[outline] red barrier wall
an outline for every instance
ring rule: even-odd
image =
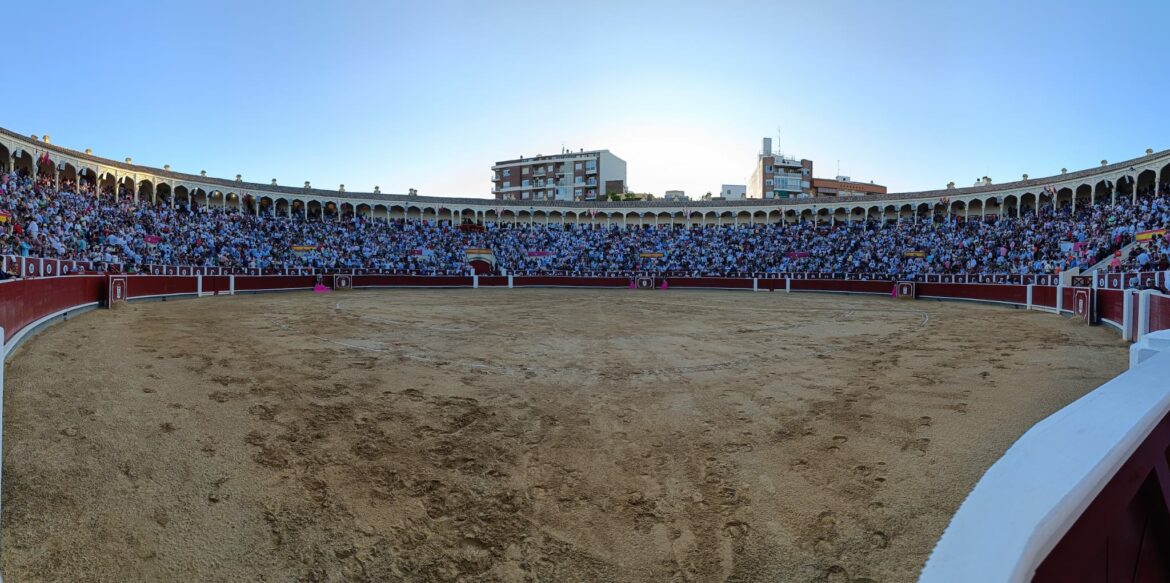
[[[141,275],[139,276],[128,276],[128,298],[132,299],[153,296],[167,295],[196,294],[198,285],[197,278],[192,276],[163,276]]]
[[[472,287],[473,279],[469,276],[429,276],[389,275],[356,275],[354,279],[353,288],[368,287]]]
[[[1032,287],[1032,303],[1035,305],[1054,308],[1056,307],[1056,302],[1057,288],[1049,286],[1043,286],[1037,285]]]
[[[719,289],[753,289],[752,280],[748,278],[697,277],[656,277],[656,284],[660,286],[664,278],[667,283],[669,288],[696,288]]]
[[[1124,291],[1114,290],[1099,289],[1097,292],[1097,309],[1098,317],[1109,320],[1118,324],[1122,324],[1124,319]]]
[[[917,287],[918,297],[947,298],[978,300],[1011,303],[1025,305],[1027,300],[1026,286],[1020,285],[974,284],[941,284],[919,283]]]
[[[596,278],[567,276],[513,276],[513,285],[517,287],[526,286],[546,287],[551,286],[576,287],[614,287],[625,288],[629,286],[630,279],[625,277]]]
[[[105,276],[70,276],[53,278],[14,280],[0,283],[0,324],[5,330],[5,343],[26,326],[48,315],[70,308],[97,301],[104,296]]]
[[[246,276],[236,275],[235,280],[235,288],[237,292],[296,289],[312,289],[316,283],[316,276],[285,276],[281,275],[261,276]]]
[[[1151,332],[1170,329],[1170,298],[1155,295],[1150,297],[1150,312],[1149,331]]]
[[[203,293],[212,294],[224,294],[229,293],[231,288],[230,283],[230,276],[225,276],[216,275],[212,276],[203,276]]]
[[[482,287],[488,287],[507,286],[508,282],[508,278],[505,276],[479,276],[479,285]]]
[[[838,280],[791,280],[791,291],[825,291],[859,293],[879,294],[890,296],[896,282],[886,281],[860,281]],[[776,289],[784,290],[784,280],[767,280],[769,284],[775,285]],[[764,279],[759,283],[764,286]]]
[[[1165,417],[1156,427],[1096,497],[1036,570],[1032,583],[1061,583],[1072,581],[1170,581],[1170,560],[1166,557],[1170,546],[1170,514],[1165,503],[1170,496],[1170,487],[1165,470],[1170,449],[1170,417]]]
[[[1074,297],[1074,288],[1067,287],[1061,288],[1062,298],[1062,311],[1072,312],[1073,310],[1075,298]]]

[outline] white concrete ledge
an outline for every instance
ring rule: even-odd
[[[1039,565],[1170,409],[1170,330],[1148,334],[1143,345],[1134,345],[1130,369],[1032,427],[984,474],[954,516],[923,569],[919,583],[1029,582]]]

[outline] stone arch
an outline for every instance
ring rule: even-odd
[[[1014,216],[1019,216],[1020,212],[1020,197],[1015,194],[1010,194],[1003,197],[999,204],[1000,210],[999,214],[1005,217]]]
[[[910,203],[905,203],[899,207],[898,214],[898,220],[912,221],[914,218],[914,208]]]
[[[106,171],[99,176],[97,184],[99,193],[103,196],[111,195],[116,192],[116,186],[117,182],[116,178],[112,172]]]
[[[933,221],[934,217],[932,213],[932,206],[926,202],[919,202],[915,208],[915,216],[920,220],[926,221],[928,222]]]
[[[56,174],[56,167],[53,159],[46,153],[37,157],[35,164],[36,172],[38,177],[55,178]]]
[[[175,204],[189,205],[191,193],[189,188],[184,185],[176,185],[173,190],[173,196]],[[156,197],[154,202],[166,201],[168,199],[161,194],[163,187],[169,186],[164,183],[160,183],[156,189]]]
[[[307,213],[307,218],[311,220],[321,220],[323,217],[323,205],[320,201],[313,199],[308,200],[306,205]]]
[[[1136,181],[1133,176],[1129,174],[1125,174],[1114,180],[1114,190],[1118,198],[1119,197],[1131,197],[1135,191],[1134,185]]]
[[[1152,169],[1146,169],[1138,174],[1136,181],[1136,187],[1139,195],[1149,196],[1153,196],[1158,179],[1157,172]]]
[[[1019,205],[1018,207],[1020,216],[1027,212],[1033,212],[1038,208],[1039,202],[1039,198],[1035,193],[1025,192],[1019,196]]]
[[[130,176],[125,176],[118,180],[116,195],[119,200],[126,198],[131,200],[135,197],[136,185],[134,178]]]
[[[271,211],[273,216],[278,217],[289,217],[291,213],[291,201],[285,197],[276,197],[278,198],[267,197],[271,199],[272,203]]]
[[[13,153],[6,144],[0,142],[0,173],[8,173],[11,169]]]
[[[1104,200],[1108,199],[1113,203],[1114,189],[1110,184],[1110,181],[1103,179],[1095,183],[1094,190],[1095,197],[1100,200]]]
[[[18,172],[18,174],[25,176],[32,176],[34,172],[34,161],[32,156],[28,151],[18,147],[13,152],[12,168]]]
[[[95,188],[97,184],[97,172],[91,168],[85,167],[81,167],[78,172],[77,179],[81,190],[91,190]]]
[[[970,219],[980,219],[984,216],[985,212],[984,200],[979,198],[968,201],[966,211],[966,217]]]
[[[148,179],[143,179],[138,182],[137,189],[137,197],[139,200],[152,201],[154,200],[154,195],[155,189],[153,183]]]
[[[946,211],[949,217],[965,217],[967,205],[966,201],[962,200],[955,200],[948,203]]]
[[[1081,183],[1075,190],[1073,195],[1074,207],[1077,208],[1088,208],[1094,201],[1092,186],[1086,183]]]
[[[289,210],[292,216],[296,218],[304,218],[306,215],[308,207],[306,201],[299,199],[292,199],[289,203]]]
[[[70,185],[72,190],[76,191],[77,175],[77,169],[71,162],[60,162],[58,165],[58,179],[62,185]]]

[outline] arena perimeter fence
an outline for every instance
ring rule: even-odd
[[[1065,315],[1110,325],[1131,341],[1130,369],[1032,427],[986,472],[957,511],[924,568],[921,582],[1119,580],[1170,579],[1170,347],[1170,296],[1156,292],[1121,289],[1135,274],[1102,274],[1091,281],[1091,287],[1065,287],[1053,276],[1042,285],[1031,279],[994,278],[987,283],[958,282],[959,276],[924,276],[908,287],[891,281],[827,278],[822,274],[775,274],[764,277],[656,277],[655,286],[664,280],[670,289],[714,289],[765,292],[823,292],[891,296],[912,294],[914,298],[986,302]],[[322,282],[338,288],[504,288],[531,287],[630,288],[635,280],[627,276],[428,276],[333,273],[324,275],[264,275],[201,273],[174,268],[174,275],[59,275],[62,264],[36,259],[36,276],[0,281],[0,360],[7,361],[22,342],[43,327],[85,311],[123,301],[172,299],[312,289]],[[1142,281],[1166,285],[1165,273],[1140,274]]]

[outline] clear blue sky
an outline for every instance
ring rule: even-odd
[[[0,125],[24,134],[50,134],[56,144],[176,170],[298,185],[309,179],[316,187],[403,192],[412,187],[427,195],[489,196],[492,161],[571,148],[607,148],[627,161],[631,189],[656,193],[677,188],[695,196],[726,183],[745,183],[762,137],[782,132],[784,152],[813,159],[819,176],[845,175],[886,184],[896,191],[938,188],[952,180],[964,187],[985,174],[1000,182],[1096,165],[1170,147],[1170,32],[1170,1],[1011,0],[890,0],[718,1],[466,2],[178,0],[127,1],[67,0],[49,3],[13,2],[5,5],[3,34],[8,73],[0,97]]]

